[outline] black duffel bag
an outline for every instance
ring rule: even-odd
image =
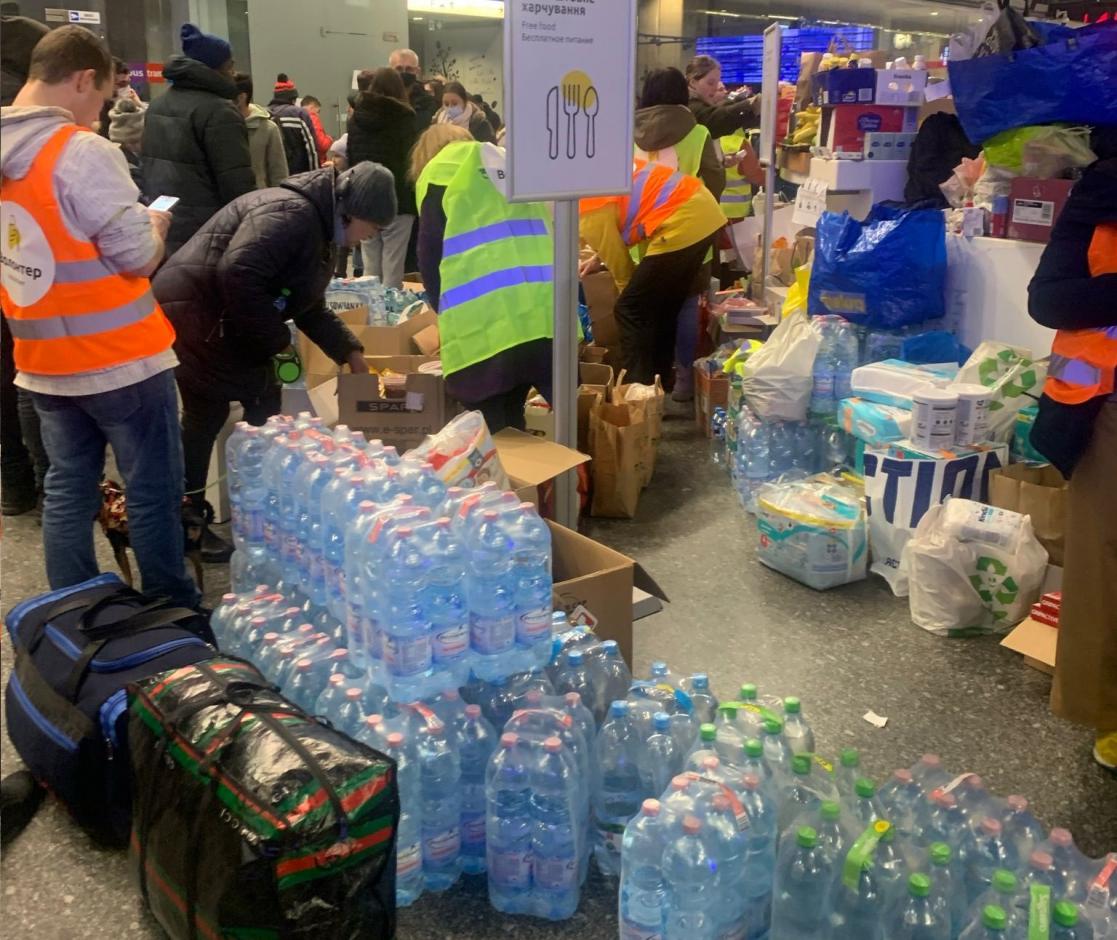
[[[116,574],[104,574],[80,584],[39,595],[15,605],[5,617],[15,653],[15,664],[6,689],[6,724],[10,739],[33,776],[61,800],[76,820],[98,840],[112,844],[127,843],[132,805],[128,760],[127,684],[166,670],[216,656],[208,623],[197,612],[140,594],[124,584]]]
[[[311,938],[391,938],[395,928],[395,836],[399,814],[395,764],[390,758],[310,718],[278,694],[252,665],[237,659],[221,658],[151,678],[130,688],[132,755],[135,796],[131,845],[132,865],[147,904],[170,938],[238,937]]]

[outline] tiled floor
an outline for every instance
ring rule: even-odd
[[[747,679],[776,694],[799,694],[822,751],[833,755],[844,746],[860,747],[867,770],[879,778],[929,749],[940,753],[949,768],[981,773],[995,792],[1028,794],[1044,821],[1070,827],[1085,850],[1094,855],[1117,848],[1117,783],[1094,765],[1089,756],[1090,733],[1051,716],[1047,707],[1049,680],[997,645],[996,639],[946,640],[925,634],[909,622],[906,601],[893,598],[878,578],[820,595],[756,564],[752,529],[720,469],[708,463],[706,444],[687,419],[668,419],[655,479],[644,495],[637,521],[591,521],[590,535],[640,560],[672,599],[664,612],[636,624],[636,668],[643,671],[651,659],[666,658],[678,672],[708,671],[715,689],[730,691]],[[47,806],[2,857],[3,932],[6,936],[44,938],[159,937],[159,928],[143,911],[123,854],[96,849],[55,806]],[[482,878],[474,878],[438,897],[424,897],[399,916],[400,938],[615,938],[615,891],[593,874],[576,918],[559,924],[499,916],[487,905]],[[39,529],[31,518],[4,520],[3,606],[45,589]],[[207,568],[207,594],[212,600],[227,584],[223,571]],[[2,755],[5,774],[19,765],[5,734]],[[890,719],[880,731],[861,718],[869,708]],[[6,642],[2,662],[5,681],[12,661]],[[106,549],[103,564],[111,571],[112,559]]]

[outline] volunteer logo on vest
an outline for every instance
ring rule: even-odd
[[[9,200],[0,205],[0,230],[3,234],[0,249],[0,280],[12,301],[22,307],[31,306],[44,297],[53,284],[55,276],[55,260],[48,241],[41,227],[25,209]]]

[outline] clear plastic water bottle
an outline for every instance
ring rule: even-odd
[[[876,789],[872,781],[865,778],[860,778],[856,781],[854,799],[850,807],[852,816],[858,825],[863,829],[869,827],[875,821],[885,818],[883,810],[876,797]]]
[[[859,752],[853,747],[842,749],[835,769],[834,782],[837,788],[841,802],[848,806],[852,806],[856,799],[856,782],[862,777]]]
[[[431,463],[406,458],[401,460],[398,467],[400,483],[406,492],[412,495],[417,503],[434,511],[439,509],[446,497],[447,488],[444,482],[440,479]]]
[[[713,940],[717,936],[714,910],[717,887],[717,861],[712,858],[702,837],[703,823],[696,815],[685,815],[681,822],[681,834],[670,842],[664,852],[663,859],[664,878],[667,886],[667,913],[664,940]]]
[[[404,702],[415,701],[427,695],[433,665],[431,636],[432,628],[422,604],[431,561],[412,526],[401,526],[388,536],[382,579],[386,618],[382,626],[384,637],[384,661],[387,672],[387,687],[394,700]]]
[[[825,935],[831,940],[885,940],[883,920],[890,897],[888,890],[889,882],[875,862],[875,853],[867,853],[858,866],[856,857],[851,853],[835,881],[830,899],[829,932]],[[891,827],[881,821],[878,825],[886,830]]]
[[[967,774],[953,791],[960,807],[974,827],[984,816],[995,816],[999,819],[1004,803],[992,795],[985,785],[983,778],[976,774]]]
[[[825,935],[829,912],[829,891],[835,872],[834,864],[826,853],[819,850],[817,832],[809,826],[803,826],[780,846],[774,880],[771,935],[774,940],[814,940]]]
[[[1083,919],[1076,904],[1067,900],[1061,900],[1055,903],[1052,912],[1052,919],[1051,940],[1091,940],[1094,934],[1090,924]]]
[[[955,852],[959,854],[970,833],[967,822],[952,793],[946,793],[940,790],[934,790],[932,798],[934,808],[928,821],[919,835],[921,844],[928,845],[934,842],[946,842]]]
[[[1010,795],[1006,801],[1005,807],[1000,817],[1002,823],[1004,838],[1015,845],[1017,855],[1022,861],[1027,859],[1036,846],[1047,837],[1046,830],[1030,810],[1028,799],[1019,795]]]
[[[764,722],[762,744],[766,763],[771,769],[778,789],[782,789],[789,781],[791,774],[791,751],[783,734],[783,725],[780,720],[770,719]]]
[[[779,832],[784,834],[803,812],[816,812],[821,804],[827,797],[820,789],[813,773],[814,763],[810,756],[805,754],[797,754],[792,758],[790,782],[783,793],[778,815]]]
[[[774,814],[778,806],[778,793],[774,775],[764,756],[763,745],[758,739],[751,738],[746,740],[742,750],[742,758],[739,763],[743,774],[755,774],[760,782],[760,789],[766,801],[770,803]]]
[[[717,726],[710,723],[703,723],[699,729],[699,734],[686,756],[685,765],[689,770],[700,770],[706,758],[719,756],[716,747]]]
[[[730,762],[739,762],[743,747],[745,738],[737,723],[738,709],[735,703],[726,703],[719,706],[714,722],[716,731],[715,748],[719,757]]]
[[[574,649],[567,654],[565,664],[559,668],[554,678],[554,688],[559,695],[574,692],[579,694],[584,704],[594,712],[596,722],[597,701],[584,650]]]
[[[901,837],[909,839],[914,836],[918,827],[917,810],[922,794],[920,787],[914,780],[909,769],[897,769],[887,783],[882,786],[878,794],[878,798],[884,810],[885,817],[891,821]]]
[[[480,707],[474,704],[465,706],[463,720],[457,734],[460,751],[461,775],[461,850],[463,870],[470,875],[485,872],[486,788],[486,772],[491,758],[498,744],[496,732],[491,725],[482,715]]]
[[[816,471],[825,472],[838,467],[849,466],[852,462],[849,437],[840,428],[825,426],[820,429],[817,445]]]
[[[966,890],[961,881],[957,860],[949,845],[939,842],[931,845],[928,851],[928,873],[932,883],[932,892],[931,896],[940,920],[949,924],[949,937],[957,937],[968,922],[967,917]]]
[[[422,859],[421,786],[420,769],[412,750],[406,746],[405,737],[401,732],[388,733],[384,751],[397,762],[397,779],[400,802],[400,820],[397,828],[396,869],[396,906],[408,906],[422,894],[424,883]]]
[[[773,479],[792,470],[794,462],[794,433],[790,422],[777,421],[769,425],[769,455],[770,477]]]
[[[551,559],[552,555],[550,530],[531,502],[522,502],[517,510],[504,515],[513,549],[511,578],[514,585],[514,599],[516,610],[516,640],[526,669],[544,667],[550,659],[552,640],[551,629],[553,608]]]
[[[666,886],[661,866],[666,846],[666,834],[661,819],[661,805],[657,799],[647,799],[642,804],[641,811],[626,827],[623,840],[619,901],[620,936],[622,940],[662,937],[665,926],[666,902]]]
[[[783,702],[784,710],[783,720],[784,724],[783,733],[792,754],[813,754],[815,750],[815,741],[813,732],[802,714],[800,700],[796,697],[786,697]]]
[[[819,850],[828,857],[836,868],[843,864],[848,848],[852,845],[853,838],[847,829],[846,820],[843,815],[840,803],[828,800],[821,803],[812,820],[808,814],[801,816],[798,825],[808,824],[816,830]]]
[[[331,718],[339,708],[344,698],[348,683],[347,677],[340,673],[334,673],[330,677],[315,703],[312,714]]]
[[[950,922],[931,896],[931,881],[928,875],[916,872],[908,878],[906,897],[887,918],[884,934],[890,940],[950,940]]]
[[[514,548],[496,510],[485,510],[467,536],[470,564],[467,580],[467,594],[470,610],[470,633],[471,647],[474,654],[473,671],[481,678],[489,680],[508,675],[515,671],[516,622],[515,586],[512,580],[511,555]]]
[[[1008,918],[1005,910],[997,905],[989,905],[981,911],[980,917],[974,920],[960,935],[960,940],[1006,940]]]
[[[925,793],[930,794],[934,789],[946,786],[951,780],[950,774],[944,769],[940,756],[933,753],[925,753],[911,769],[912,777],[920,786]]]
[[[643,792],[647,794],[661,794],[672,778],[682,770],[684,757],[670,731],[671,717],[667,714],[660,712],[654,716],[654,732],[647,740],[641,750],[642,761],[641,772]]]
[[[533,912],[538,916],[551,920],[563,920],[573,915],[579,903],[579,871],[582,835],[578,823],[576,765],[558,737],[548,737],[543,741],[542,748],[532,765],[530,775],[531,795],[529,803],[533,823],[532,852]]]
[[[422,728],[419,738],[419,757],[421,773],[423,866],[426,887],[433,891],[445,890],[457,881],[462,869],[460,823],[461,812],[460,757],[451,746],[443,726],[439,723]]]
[[[325,687],[328,675],[320,665],[308,658],[301,658],[295,661],[294,673],[285,690],[285,695],[295,704],[305,711],[312,712],[316,702]]]
[[[326,717],[330,718],[336,727],[344,733],[354,737],[358,734],[368,716],[363,704],[363,690],[355,686],[350,686],[345,689],[343,697],[336,710],[333,714],[326,713]]]
[[[974,838],[963,843],[961,859],[968,903],[972,904],[991,886],[994,874],[999,869],[1015,870],[1020,862],[1014,846],[1004,840],[1000,821],[992,817],[985,817],[980,822]]]
[[[287,551],[293,558],[294,568],[285,568],[284,575],[290,580],[297,580],[300,591],[318,606],[325,602],[325,590],[324,577],[314,578],[312,527],[321,523],[321,494],[330,479],[327,468],[328,458],[322,453],[312,453],[307,456],[296,478],[296,506],[297,518],[294,526],[289,528],[287,538],[293,540],[293,544]]]
[[[759,940],[768,936],[771,920],[772,883],[774,875],[777,832],[776,806],[763,791],[761,778],[756,774],[747,772],[741,776],[742,788],[739,795],[748,820],[748,828],[744,831],[745,847],[744,868],[745,940]]]
[[[843,318],[839,318],[835,326],[833,356],[833,381],[835,405],[838,401],[852,396],[852,371],[859,365],[859,339],[853,326]]]
[[[987,906],[994,905],[1001,907],[1006,913],[1006,940],[1027,940],[1028,928],[1026,910],[1017,906],[1018,884],[1014,873],[1006,869],[996,869],[989,885],[969,906],[965,922],[967,926],[975,922],[980,922],[982,913]]]
[[[594,855],[601,873],[616,878],[620,871],[620,850],[625,826],[638,811],[642,801],[642,791],[639,768],[640,744],[628,719],[628,703],[622,700],[612,703],[608,718],[599,731],[595,744],[597,771],[593,799],[593,814],[596,825]]]
[[[1037,847],[1050,855],[1054,866],[1054,886],[1056,895],[1078,903],[1085,900],[1088,888],[1090,862],[1077,847],[1069,830],[1057,827],[1051,830],[1047,840]]]
[[[529,808],[531,791],[526,747],[520,747],[517,734],[505,733],[501,737],[499,750],[492,757],[488,771],[486,831],[486,860],[489,901],[495,909],[508,914],[527,914],[531,907],[532,879],[531,875],[533,823]]]
[[[744,437],[739,441],[737,458],[739,463],[738,484],[738,492],[743,506],[750,512],[755,512],[757,495],[762,485],[772,479],[774,474],[771,456],[771,434],[769,426],[757,423],[750,427]]]
[[[809,475],[816,472],[818,441],[818,436],[814,427],[806,422],[795,422],[792,427],[793,444],[792,469],[798,473]]]
[[[1058,876],[1050,853],[1041,849],[1035,849],[1028,857],[1027,861],[1020,874],[1020,887],[1018,904],[1026,909],[1030,902],[1030,894],[1032,885],[1042,885],[1051,889],[1051,894],[1057,898],[1061,885],[1058,881]]]
[[[710,722],[714,721],[719,704],[718,700],[711,690],[708,675],[704,673],[698,673],[683,681],[683,690],[689,694],[695,719],[700,723]]]
[[[835,348],[836,340],[834,322],[836,318],[829,316],[820,316],[812,318],[812,324],[820,336],[820,343],[817,350],[812,370],[812,388],[809,403],[809,412],[814,415],[822,415],[833,414],[835,409],[835,377],[836,363]]]
[[[1109,853],[1102,861],[1101,867],[1091,882],[1083,909],[1087,919],[1093,927],[1095,940],[1117,935],[1117,853]]]

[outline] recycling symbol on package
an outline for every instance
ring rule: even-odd
[[[999,559],[987,556],[979,556],[976,565],[977,573],[970,576],[970,583],[982,601],[990,610],[995,620],[1000,620],[1006,617],[1006,608],[1014,603],[1019,593],[1019,586],[1008,573],[1007,566]]]

